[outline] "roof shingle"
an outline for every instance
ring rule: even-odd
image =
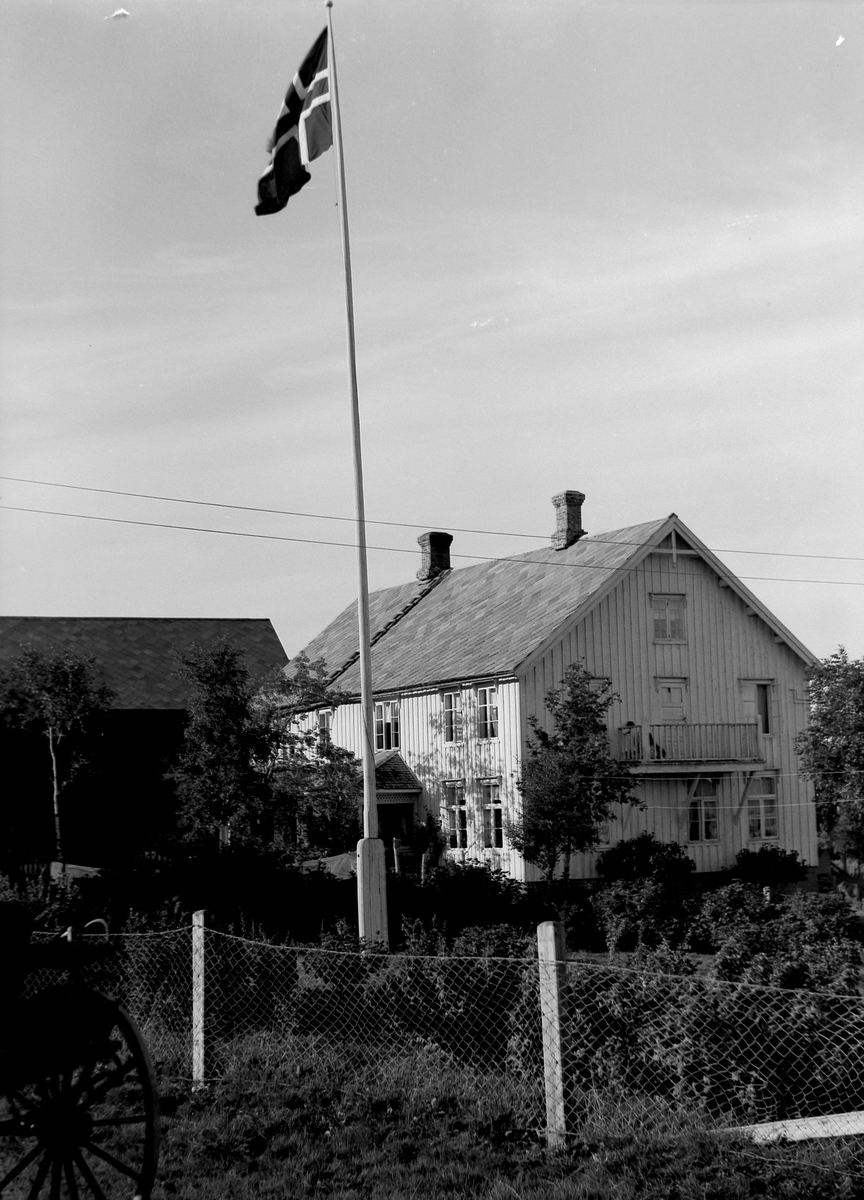
[[[227,618],[112,618],[0,617],[0,662],[14,658],[28,642],[43,652],[66,651],[95,659],[102,670],[105,682],[115,694],[115,709],[183,709],[188,705],[189,687],[177,671],[176,651],[184,651],[193,643],[209,647],[225,638],[242,652],[247,669],[254,678],[286,665],[287,657],[269,619]]]
[[[543,549],[450,571],[408,612],[403,611],[429,584],[414,582],[378,591],[370,595],[370,624],[373,639],[393,617],[405,613],[372,647],[372,675],[376,692],[511,672],[548,636],[607,583],[611,573],[624,566],[646,543],[656,539],[669,518],[592,536],[587,535],[563,551]],[[350,693],[360,692],[359,667],[355,661],[340,671],[358,650],[356,600],[303,650],[312,661],[323,657],[330,672],[339,672],[336,686]]]

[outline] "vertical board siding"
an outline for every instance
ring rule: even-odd
[[[777,773],[780,838],[772,843],[797,852],[810,866],[819,861],[811,786],[799,779],[793,738],[806,725],[805,664],[788,646],[775,642],[772,630],[757,616],[747,616],[747,605],[729,588],[720,587],[714,570],[699,558],[681,556],[673,566],[671,554],[651,554],[635,570],[623,573],[616,588],[531,664],[520,679],[524,695],[523,736],[527,733],[527,717],[534,713],[546,724],[545,694],[560,683],[565,667],[581,660],[592,675],[609,677],[620,698],[609,711],[612,731],[631,720],[638,724],[663,721],[657,679],[686,679],[685,712],[689,723],[733,723],[747,721],[742,680],[772,681],[773,733],[759,739],[765,763],[740,765],[740,769],[720,771],[707,764],[675,778],[643,777],[637,794],[647,807],[624,814],[612,825],[614,840],[651,830],[660,840],[681,842],[696,862],[698,871],[717,871],[733,866],[738,850],[763,845],[748,840],[747,805],[739,803],[750,771]],[[689,843],[686,804],[688,784],[698,771],[717,781],[720,839],[710,843]],[[686,640],[682,643],[654,643],[651,594],[683,594],[686,598]],[[595,855],[576,855],[571,865],[574,877],[591,878],[595,873]]]
[[[448,781],[464,781],[468,823],[468,846],[465,852],[452,852],[455,858],[487,862],[519,877],[522,866],[506,846],[501,850],[484,848],[483,810],[481,804],[481,781],[498,779],[505,823],[515,817],[518,792],[515,785],[521,757],[522,729],[518,682],[484,679],[479,685],[496,684],[498,693],[499,737],[487,740],[478,738],[477,685],[448,686],[447,691],[462,691],[463,740],[457,744],[444,742],[443,688],[400,695],[400,756],[417,776],[423,789],[415,816],[421,822],[429,812],[446,829],[445,786]],[[363,752],[360,704],[348,702],[334,711],[331,735],[335,742],[361,758]]]
[[[818,857],[812,787],[799,779],[793,738],[806,725],[805,663],[756,616],[748,616],[746,605],[730,588],[720,587],[714,570],[699,558],[682,555],[674,566],[670,554],[651,554],[635,569],[622,572],[615,588],[578,622],[574,622],[514,680],[498,681],[499,738],[485,742],[477,737],[476,685],[495,683],[493,679],[473,680],[462,685],[464,741],[452,745],[444,743],[442,691],[431,687],[400,696],[401,755],[424,787],[416,818],[429,812],[446,826],[444,782],[465,780],[470,845],[454,857],[489,861],[517,878],[538,879],[538,872],[509,852],[485,849],[479,783],[484,778],[499,778],[505,822],[516,815],[519,798],[516,782],[532,714],[548,728],[547,693],[560,685],[566,666],[581,661],[592,675],[610,678],[618,696],[609,713],[612,731],[632,720],[637,724],[662,722],[658,678],[686,679],[685,712],[689,723],[734,723],[748,720],[742,680],[771,682],[773,733],[759,739],[766,762],[754,765],[757,772],[776,772],[779,793],[779,845],[815,866]],[[739,849],[761,845],[748,841],[747,806],[739,803],[753,764],[741,764],[722,771],[707,764],[700,770],[717,781],[720,836],[716,842],[689,844],[686,805],[688,786],[701,767],[670,777],[641,777],[637,794],[646,806],[642,811],[626,806],[612,825],[613,842],[649,830],[662,840],[682,843],[701,871],[718,871],[732,866]],[[654,642],[651,597],[654,593],[686,596],[686,639],[682,644]],[[359,704],[343,704],[334,712],[332,737],[360,758],[363,752]],[[595,874],[595,855],[576,855],[572,864],[573,877],[590,878]]]

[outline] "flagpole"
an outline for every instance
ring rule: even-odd
[[[332,0],[327,0],[328,54],[332,102],[334,143],[341,208],[341,230],[345,283],[348,362],[350,384],[353,442],[358,582],[358,619],[361,696],[361,721],[363,738],[364,834],[357,847],[359,937],[365,942],[388,942],[386,899],[386,871],[383,845],[378,836],[377,804],[374,753],[374,713],[372,683],[365,509],[362,462],[351,261],[341,119],[337,85],[335,53],[332,23]]]

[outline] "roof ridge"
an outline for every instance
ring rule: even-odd
[[[424,589],[411,599],[405,607],[399,611],[379,630],[370,639],[370,648],[383,638],[389,630],[401,620],[423,599],[434,589],[443,578],[451,573],[451,569],[448,568],[435,576]],[[360,657],[359,647],[341,667],[336,670],[327,680],[327,687],[332,686],[336,679],[351,667]]]

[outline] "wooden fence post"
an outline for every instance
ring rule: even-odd
[[[565,1146],[567,1131],[564,1088],[564,1039],[562,1005],[566,979],[566,948],[563,926],[560,922],[547,921],[540,924],[537,928],[539,981],[546,1110],[547,1145],[551,1150]]]
[[[204,909],[193,912],[192,941],[192,1073],[193,1085],[203,1085],[205,1077],[204,1010],[205,994],[205,940]]]

